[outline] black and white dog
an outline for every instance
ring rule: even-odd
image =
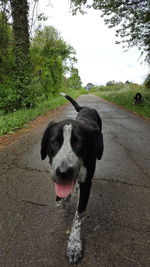
[[[142,94],[138,92],[138,94],[137,92],[135,96],[134,97],[135,101],[135,105],[140,104],[142,103],[143,97],[142,99]]]
[[[88,202],[91,186],[96,164],[96,159],[100,160],[103,153],[103,144],[102,125],[100,117],[96,110],[88,107],[80,107],[76,101],[69,96],[63,93],[60,93],[71,102],[78,114],[76,120],[68,119],[58,122],[51,122],[48,126],[44,133],[41,144],[41,157],[43,161],[48,155],[50,162],[52,179],[55,185],[56,201],[60,202],[65,199],[71,197],[76,180],[79,184],[80,191],[77,210],[74,219],[68,243],[67,253],[70,263],[76,263],[82,256],[81,226],[84,212]]]

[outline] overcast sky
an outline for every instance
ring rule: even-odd
[[[78,62],[76,66],[79,70],[79,74],[84,85],[91,81],[94,84],[101,85],[111,80],[120,81],[124,82],[127,80],[134,82],[141,83],[143,82],[148,72],[148,66],[144,63],[140,63],[144,60],[140,57],[140,53],[137,48],[132,49],[127,52],[123,51],[122,45],[115,45],[115,29],[108,29],[104,23],[102,18],[100,18],[100,11],[88,10],[88,14],[84,15],[79,14],[73,17],[69,9],[69,0],[51,0],[41,1],[38,7],[38,12],[43,12],[48,18],[44,25],[52,25],[60,32],[63,39],[76,49],[76,55]],[[50,2],[52,6],[47,4]]]

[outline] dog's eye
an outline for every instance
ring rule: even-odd
[[[72,139],[72,144],[75,148],[79,148],[81,146],[81,142],[78,137],[74,136]]]
[[[59,146],[59,143],[57,139],[53,140],[51,140],[50,143],[51,147],[56,148]]]
[[[62,144],[62,142],[61,138],[57,137],[50,139],[49,148],[50,154],[54,157],[56,155]]]
[[[51,148],[53,148],[54,149],[59,147],[61,142],[60,138],[59,137],[55,137],[55,138],[50,139],[50,144]]]
[[[52,143],[51,141],[51,145],[54,147],[55,147],[59,144],[58,143],[57,141],[53,141]]]

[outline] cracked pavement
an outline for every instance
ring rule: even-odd
[[[105,150],[102,160],[98,161],[93,181],[93,185],[87,210],[83,226],[83,234],[84,256],[77,266],[81,266],[91,267],[95,266],[104,267],[135,267],[139,266],[146,267],[150,266],[150,153],[150,120],[146,120],[129,112],[92,95],[79,96],[78,102],[82,105],[88,105],[97,109],[101,116],[103,124],[103,130]],[[7,147],[4,151],[0,153],[0,267],[53,267],[70,266],[66,258],[66,251],[68,235],[71,223],[74,215],[76,204],[76,193],[73,195],[69,212],[58,211],[55,207],[55,199],[54,188],[50,178],[49,172],[48,161],[41,161],[40,156],[40,143],[43,132],[49,121],[54,120],[58,120],[70,117],[75,119],[76,113],[72,106],[69,104],[62,108],[58,109],[56,113],[53,112],[41,125],[29,132],[21,136],[12,144]]]

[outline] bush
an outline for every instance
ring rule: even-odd
[[[0,88],[0,110],[3,110],[4,113],[13,112],[16,108],[17,95],[16,94],[14,90],[12,89],[14,88],[6,87],[5,85],[1,85]]]

